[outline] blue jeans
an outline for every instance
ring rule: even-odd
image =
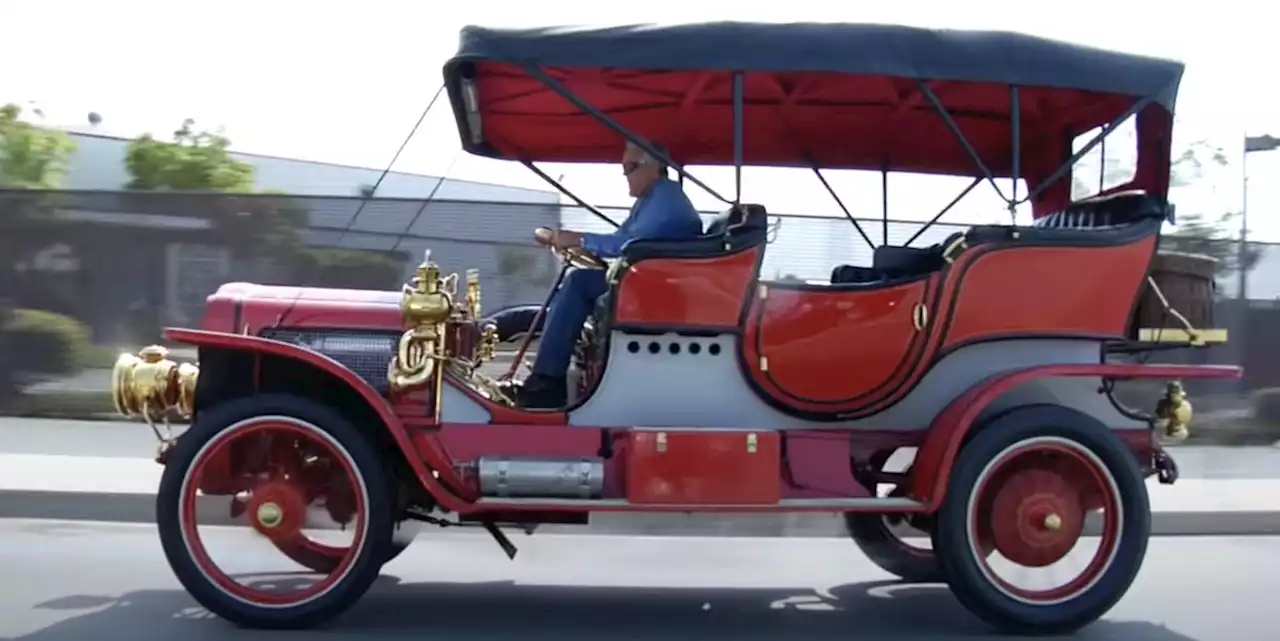
[[[569,271],[557,292],[552,298],[543,329],[540,346],[533,365],[533,371],[536,375],[559,378],[566,377],[575,345],[585,323],[590,316],[598,298],[608,290],[604,270],[574,268]]]

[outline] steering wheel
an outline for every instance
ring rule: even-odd
[[[586,269],[604,270],[608,269],[608,265],[602,258],[580,246],[575,246],[562,249],[558,249],[552,245],[556,232],[550,228],[540,227],[534,230],[535,239],[540,243],[549,247],[553,253],[564,263],[576,267]]]

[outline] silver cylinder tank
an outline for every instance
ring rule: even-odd
[[[604,470],[603,459],[595,457],[571,458],[527,457],[499,457],[481,457],[476,464],[481,493],[486,496],[510,498],[524,497],[573,498],[589,499],[601,496],[604,480]]]

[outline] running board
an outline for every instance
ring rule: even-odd
[[[911,512],[924,510],[924,503],[907,498],[895,497],[873,498],[869,497],[829,499],[784,499],[772,504],[670,504],[634,503],[624,499],[513,498],[485,497],[476,501],[476,506],[486,509],[606,511],[659,512],[699,512],[706,511],[729,512],[759,512],[764,513],[798,511],[832,512],[863,511]]]

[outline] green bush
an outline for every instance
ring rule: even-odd
[[[75,318],[43,310],[15,309],[2,334],[4,359],[16,374],[60,376],[75,374],[88,365],[98,355],[86,326]]]

